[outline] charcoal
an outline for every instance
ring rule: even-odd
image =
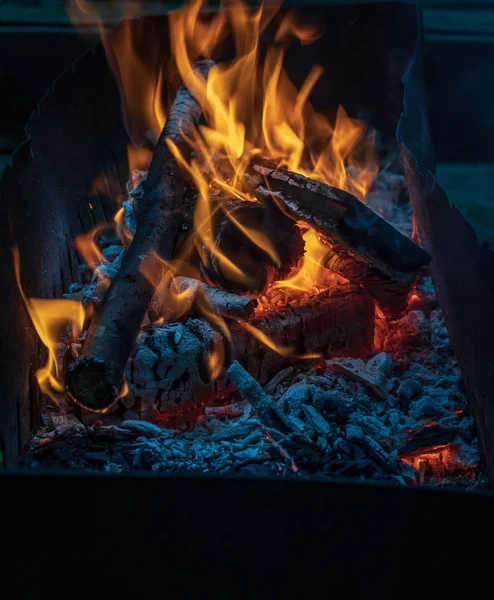
[[[454,412],[446,416],[435,421],[439,427],[447,427],[456,428],[459,432],[460,428],[460,420],[458,416]]]
[[[431,312],[429,321],[430,323],[431,336],[431,340],[434,344],[441,345],[449,345],[449,335],[440,309],[436,309]]]
[[[349,409],[349,405],[351,401],[350,397],[338,390],[332,390],[330,391],[318,393],[313,396],[312,404],[317,410],[321,411],[336,412],[340,409],[345,412]]]
[[[287,378],[291,376],[295,369],[292,366],[288,366],[275,375],[264,387],[266,393],[270,394],[274,394],[278,386],[282,384]]]
[[[408,402],[420,395],[423,389],[422,385],[416,380],[412,379],[406,379],[398,386],[397,393],[399,398]]]
[[[359,413],[353,413],[349,418],[349,422],[360,427],[363,431],[365,435],[371,436],[383,443],[389,441],[391,437],[391,429],[385,425],[382,420],[372,415],[363,415]]]
[[[474,440],[475,436],[475,430],[474,421],[472,417],[468,416],[464,416],[461,420],[460,429],[460,434],[462,438],[465,442],[470,443]]]
[[[420,474],[415,467],[402,460],[398,460],[398,471],[401,477],[403,477],[406,482],[411,485],[415,485],[421,481],[421,477]]]
[[[372,457],[376,462],[377,465],[383,468],[387,469],[390,465],[390,456],[378,442],[374,439],[368,435],[364,435],[363,444],[368,455]]]
[[[280,398],[278,401],[278,406],[286,412],[291,413],[300,414],[302,404],[312,404],[314,395],[317,397],[322,395],[321,389],[314,385],[308,385],[304,383],[296,383],[289,388]]]
[[[361,359],[345,358],[334,358],[326,362],[329,368],[335,372],[340,373],[352,380],[363,384],[373,393],[378,397],[386,399],[387,391],[385,387],[385,379],[382,373],[370,367]]]
[[[448,451],[442,459],[446,472],[453,473],[453,472],[474,470],[478,469],[480,461],[480,454],[478,446],[464,442],[461,437],[457,437],[451,444]]]
[[[364,439],[364,433],[362,428],[358,425],[352,423],[348,423],[346,427],[346,436],[347,440],[352,441],[360,441]]]
[[[352,456],[353,444],[351,444],[347,441],[342,438],[338,438],[334,443],[333,446],[337,451],[339,456],[348,457],[348,458]]]
[[[160,428],[152,423],[146,421],[132,420],[127,420],[122,423],[122,427],[142,436],[148,437],[163,436],[168,436],[172,434]]]
[[[263,436],[259,430],[255,430],[244,438],[243,443],[246,445],[254,445],[260,442]]]
[[[321,414],[312,406],[306,404],[302,404],[301,407],[308,421],[316,431],[319,435],[326,435],[331,433],[331,427]]]
[[[110,457],[107,453],[102,451],[96,452],[92,451],[94,452],[88,452],[84,453],[84,458],[90,462],[103,463],[108,463],[110,459]]]
[[[397,353],[416,348],[422,348],[428,345],[429,341],[429,323],[423,312],[419,310],[412,310],[394,324],[384,343],[384,349],[386,352]]]
[[[91,434],[94,439],[98,441],[113,442],[117,442],[135,439],[135,435],[130,431],[126,429],[116,426],[101,426],[97,427],[94,427]]]
[[[247,448],[239,452],[233,453],[233,458],[238,461],[241,461],[242,463],[256,461],[260,461],[262,462],[269,459],[269,455],[263,450],[259,447]]]
[[[390,377],[386,382],[386,388],[389,393],[397,391],[398,387],[400,386],[401,380],[400,378],[396,377]]]
[[[384,352],[380,352],[367,362],[367,366],[372,369],[380,373],[386,377],[391,373],[393,365],[393,361],[391,356]]]
[[[454,406],[447,397],[434,398],[434,399],[429,396],[425,396],[411,403],[408,412],[411,417],[417,420],[428,418],[441,419],[439,418],[450,416],[453,412]]]
[[[457,428],[440,427],[436,425],[431,425],[409,435],[405,444],[400,448],[398,453],[400,456],[415,452],[420,449],[428,448],[445,445],[449,443],[454,439],[458,432]]]
[[[397,406],[399,404],[399,400],[397,397],[392,394],[390,394],[388,393],[387,401],[386,401],[389,407],[393,408]]]

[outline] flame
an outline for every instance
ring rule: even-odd
[[[273,290],[283,290],[289,295],[300,295],[300,293],[309,294],[317,294],[324,290],[345,282],[344,278],[330,271],[324,267],[325,259],[330,251],[327,245],[320,241],[313,229],[308,229],[304,232],[303,237],[305,244],[305,253],[300,266],[298,266],[296,272],[288,278],[274,283],[267,292],[266,295],[272,295]]]
[[[264,345],[283,357],[302,360],[309,359],[316,359],[321,357],[322,353],[309,353],[301,355],[296,353],[296,350],[290,346],[283,346],[278,344],[261,330],[247,322],[238,320],[237,322]]]
[[[128,384],[126,380],[124,380],[120,391],[117,397],[117,399],[120,399],[125,397],[128,395],[130,390]]]
[[[201,16],[202,0],[194,0],[191,4],[172,12],[169,16],[171,49],[179,72],[202,106],[206,123],[200,126],[190,141],[196,157],[189,163],[181,158],[176,146],[172,150],[199,190],[194,222],[195,245],[203,261],[207,260],[204,249],[214,255],[227,277],[245,284],[247,275],[215,246],[213,216],[218,207],[212,206],[211,185],[231,196],[252,202],[250,192],[245,186],[242,176],[249,162],[256,156],[267,158],[288,169],[351,192],[360,198],[364,198],[378,170],[373,141],[362,123],[348,117],[342,106],[338,107],[334,124],[325,115],[315,112],[308,99],[324,70],[315,65],[298,91],[283,69],[284,48],[279,45],[268,48],[263,65],[260,59],[259,39],[261,34],[277,13],[279,5],[262,5],[255,10],[240,1],[221,4],[224,9],[205,21]],[[306,292],[321,288],[325,268],[321,265],[325,249],[312,232],[306,232],[305,237],[307,245],[306,255],[299,272],[278,287]],[[232,36],[236,52],[236,58],[229,63],[222,63],[212,68],[206,82],[192,72],[195,58],[211,56],[227,32]],[[307,44],[323,34],[319,29],[298,27],[293,13],[287,13],[279,25],[275,40],[280,41],[295,37]],[[249,230],[244,224],[229,216],[233,223],[253,243],[269,255],[276,265],[278,257],[267,232]],[[228,165],[220,170],[213,165]],[[199,41],[198,31],[205,32]]]
[[[61,336],[69,322],[71,326],[71,339],[77,339],[80,335],[84,324],[85,314],[83,305],[78,301],[66,299],[55,300],[51,299],[28,298],[25,294],[21,283],[20,272],[20,255],[17,247],[13,247],[12,250],[15,274],[18,288],[27,310],[38,335],[48,351],[48,360],[44,366],[36,371],[36,377],[41,390],[57,402],[57,398],[63,393],[65,388],[64,383],[60,376],[58,361],[58,352]]]
[[[129,246],[133,239],[133,235],[128,229],[125,224],[124,219],[124,208],[122,207],[117,210],[114,216],[115,229],[121,243],[125,246]]]
[[[283,66],[286,47],[294,41],[304,44],[313,43],[324,34],[324,26],[319,22],[310,24],[301,12],[289,11],[279,14],[281,2],[263,3],[255,8],[239,0],[221,0],[219,12],[209,12],[203,0],[193,0],[168,15],[171,60],[165,81],[163,60],[145,60],[143,47],[156,46],[156,56],[160,56],[160,39],[152,37],[153,31],[145,28],[145,21],[130,21],[132,17],[143,14],[147,8],[143,2],[93,2],[79,0],[69,10],[74,23],[94,21],[100,24],[102,39],[109,62],[121,91],[122,107],[129,136],[133,142],[128,151],[134,189],[152,157],[148,144],[157,140],[165,121],[164,92],[177,87],[178,77],[185,82],[202,106],[205,122],[194,133],[190,142],[195,158],[187,162],[173,144],[168,144],[181,165],[188,173],[199,192],[194,215],[194,232],[186,253],[180,258],[187,261],[194,247],[205,264],[209,255],[214,257],[225,276],[249,287],[248,275],[235,262],[216,247],[213,217],[223,207],[220,200],[212,201],[212,187],[229,196],[245,201],[255,201],[241,176],[250,162],[256,156],[267,158],[286,168],[351,192],[363,200],[377,172],[377,164],[372,136],[368,136],[364,124],[348,117],[342,106],[338,107],[334,123],[329,117],[314,110],[308,98],[324,72],[318,64],[314,66],[298,90],[290,80]],[[324,288],[325,270],[320,261],[325,249],[312,233],[306,231],[306,253],[297,273],[279,287],[294,293],[307,293]],[[222,41],[229,37],[235,50],[235,58],[212,68],[206,81],[193,71],[196,59],[216,57]],[[254,231],[232,215],[227,215],[234,225],[278,265],[279,257],[268,232]],[[275,27],[274,43],[262,58],[259,38],[269,24]],[[102,12],[129,19],[110,34],[103,27]]]
[[[162,63],[145,60],[143,52],[137,50],[149,43],[146,22],[133,19],[143,13],[145,2],[92,2],[88,0],[76,0],[72,2],[67,2],[67,12],[72,21],[80,30],[89,23],[98,25],[109,65],[120,90],[123,118],[130,138],[135,146],[139,147],[156,143],[166,120],[166,114],[163,104],[164,80]],[[110,16],[117,22],[124,19],[118,26],[110,31],[105,24]]]
[[[125,21],[110,34],[104,29],[100,11],[102,5],[108,11],[111,3],[78,0],[75,4],[75,18],[85,22],[92,19],[100,24],[101,35],[110,66],[120,88],[124,120],[132,143],[128,149],[129,166],[132,174],[129,189],[135,189],[153,157],[150,148],[160,136],[170,104],[168,96],[183,80],[202,107],[204,120],[186,141],[192,148],[191,158],[185,158],[175,144],[168,140],[169,148],[198,191],[193,220],[193,232],[181,248],[177,261],[187,265],[196,252],[204,266],[212,256],[226,277],[247,287],[251,284],[247,273],[216,245],[214,216],[221,210],[244,236],[267,255],[276,266],[280,264],[279,253],[269,232],[255,230],[235,214],[229,213],[224,204],[229,197],[244,202],[257,202],[242,175],[255,157],[266,158],[280,166],[350,192],[363,200],[378,170],[373,141],[364,124],[349,117],[341,105],[332,117],[316,111],[309,101],[323,74],[323,69],[315,64],[298,90],[284,69],[285,50],[290,43],[312,44],[323,35],[323,27],[300,20],[294,11],[279,15],[281,2],[264,3],[254,8],[241,0],[221,0],[219,12],[208,12],[203,0],[193,0],[168,15],[171,61],[163,64],[159,39],[150,38],[144,21]],[[229,332],[222,319],[216,315],[203,295],[174,289],[173,279],[178,273],[177,263],[152,255],[144,263],[142,272],[155,287],[159,285],[160,302],[166,309],[166,317],[180,318],[194,305],[222,336],[208,356],[208,367],[213,380],[224,365]],[[328,248],[318,239],[314,231],[306,228],[303,232],[306,254],[288,279],[272,284],[268,294],[283,294],[286,299],[319,292],[345,281],[324,268]],[[235,57],[212,68],[206,81],[193,70],[196,59],[218,57],[221,43],[228,39],[235,50]],[[293,348],[279,346],[254,326],[247,325],[248,332],[283,356],[296,357]],[[260,37],[269,25],[275,29],[274,44],[261,52]],[[127,246],[130,240],[123,224],[123,213],[121,209],[114,218],[120,238]],[[144,4],[121,2],[120,17],[136,16],[127,11],[144,9]],[[89,236],[87,250],[95,263],[98,256]],[[155,53],[159,60],[145,60],[144,46]]]
[[[77,236],[74,240],[74,245],[76,249],[82,257],[86,265],[88,265],[93,271],[99,264],[103,262],[103,256],[101,251],[95,241],[96,235],[108,227],[106,224],[101,224],[84,234]]]
[[[275,36],[274,41],[277,43],[284,41],[291,36],[296,38],[300,41],[302,45],[309,45],[321,38],[324,32],[323,26],[319,23],[317,24],[301,23],[296,12],[292,11],[286,14],[281,21]]]

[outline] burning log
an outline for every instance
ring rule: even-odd
[[[193,297],[199,290],[206,295],[212,307],[216,313],[226,318],[235,319],[247,320],[253,316],[256,307],[258,303],[256,299],[248,296],[239,296],[213,286],[208,285],[194,278],[184,277],[179,276],[174,278],[171,284],[174,293],[181,295],[188,293]],[[172,320],[167,317],[166,297],[168,290],[169,282],[163,279],[157,288],[149,306],[148,315],[152,322],[160,316],[164,317],[165,321]]]
[[[372,351],[374,310],[373,300],[353,286],[346,285],[331,294],[324,292],[312,298],[300,300],[285,307],[276,307],[258,314],[247,323],[232,323],[233,356],[263,386],[280,370],[297,361],[296,356],[320,353],[324,357],[366,355]],[[177,413],[194,409],[216,398],[227,398],[233,390],[229,380],[222,376],[216,382],[210,382],[206,372],[207,356],[221,336],[206,323],[197,319],[189,319],[184,323],[171,323],[143,332],[138,341],[136,352],[129,362],[126,373],[131,395],[124,402],[128,407],[142,411],[142,416],[151,419],[165,419]],[[268,347],[249,331],[250,327],[270,338],[272,347]]]
[[[326,266],[354,283],[363,287],[376,301],[387,317],[398,318],[406,307],[409,291],[418,271],[430,262],[431,257],[421,248],[351,194],[325,184],[283,169],[276,169],[265,162],[252,165],[248,176],[255,187],[255,194],[262,199],[271,197],[285,213],[294,220],[306,222],[330,248]]]
[[[251,293],[261,294],[271,282],[286,278],[303,254],[304,244],[300,230],[291,219],[284,215],[270,199],[266,198],[262,203],[250,202],[232,199],[225,201],[220,198],[221,208],[216,211],[213,220],[213,228],[215,232],[215,249],[228,258],[244,275],[240,278],[218,259],[218,252],[206,252],[206,263],[201,265],[203,275],[208,281],[225,289],[238,294]]]
[[[67,377],[67,385],[70,396],[85,407],[95,410],[101,410],[112,404],[118,396],[125,367],[153,293],[154,288],[142,272],[143,260],[153,261],[158,272],[158,260],[151,257],[158,255],[168,261],[172,256],[181,233],[193,216],[183,205],[184,181],[177,163],[167,143],[171,139],[182,153],[187,151],[187,144],[184,138],[190,135],[193,127],[198,124],[201,114],[201,107],[183,83],[178,92],[153,156],[140,205],[138,221],[135,236],[91,324],[79,358],[72,364]],[[200,61],[197,65],[197,73],[206,78],[213,63],[209,61]]]

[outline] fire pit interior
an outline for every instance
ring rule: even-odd
[[[429,269],[434,256],[426,249],[411,206],[429,192],[409,164],[412,154],[431,160],[421,78],[419,17],[414,6],[383,4],[298,10],[271,3],[254,7],[234,1],[210,11],[198,0],[164,16],[125,20],[110,32],[102,27],[102,42],[59,78],[27,126],[28,137],[2,178],[2,255],[9,312],[3,329],[13,348],[2,362],[7,373],[3,449],[7,462],[38,470],[132,471],[285,477],[351,478],[382,481],[401,486],[428,484],[483,489],[488,483],[472,412]]]

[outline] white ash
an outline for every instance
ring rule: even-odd
[[[235,392],[224,396],[221,410],[198,408],[196,412],[160,426],[146,421],[173,403],[175,382],[183,380],[202,352],[193,328],[210,326],[194,319],[172,325],[175,347],[181,345],[182,351],[175,353],[171,344],[167,361],[157,361],[156,339],[143,326],[132,368],[140,370],[141,392],[135,389],[122,402],[123,410],[115,414],[85,416],[84,423],[58,406],[43,415],[43,425],[33,440],[25,464],[36,469],[82,469],[88,471],[124,472],[136,469],[173,473],[185,472],[302,477],[345,477],[386,481],[398,485],[432,484],[482,488],[487,486],[475,430],[461,378],[430,277],[424,275],[418,283],[409,310],[402,319],[390,325],[378,319],[376,330],[376,354],[366,359],[331,359],[325,366],[295,365],[285,368],[263,387],[300,434],[285,435],[260,423],[252,407]],[[370,205],[405,233],[411,236],[411,208],[401,197],[404,179],[392,173],[381,175],[368,199]],[[80,299],[85,305],[99,302],[121,262],[125,248],[114,241],[103,250],[103,261],[88,284],[72,287],[68,296]],[[135,231],[135,221],[141,189],[137,185],[124,203],[124,222],[129,231]],[[198,388],[210,391],[204,381],[196,381]],[[211,345],[217,334],[209,327]],[[135,373],[128,371],[127,377],[131,383]],[[183,353],[183,343],[190,350]],[[394,195],[382,193],[392,189]]]

